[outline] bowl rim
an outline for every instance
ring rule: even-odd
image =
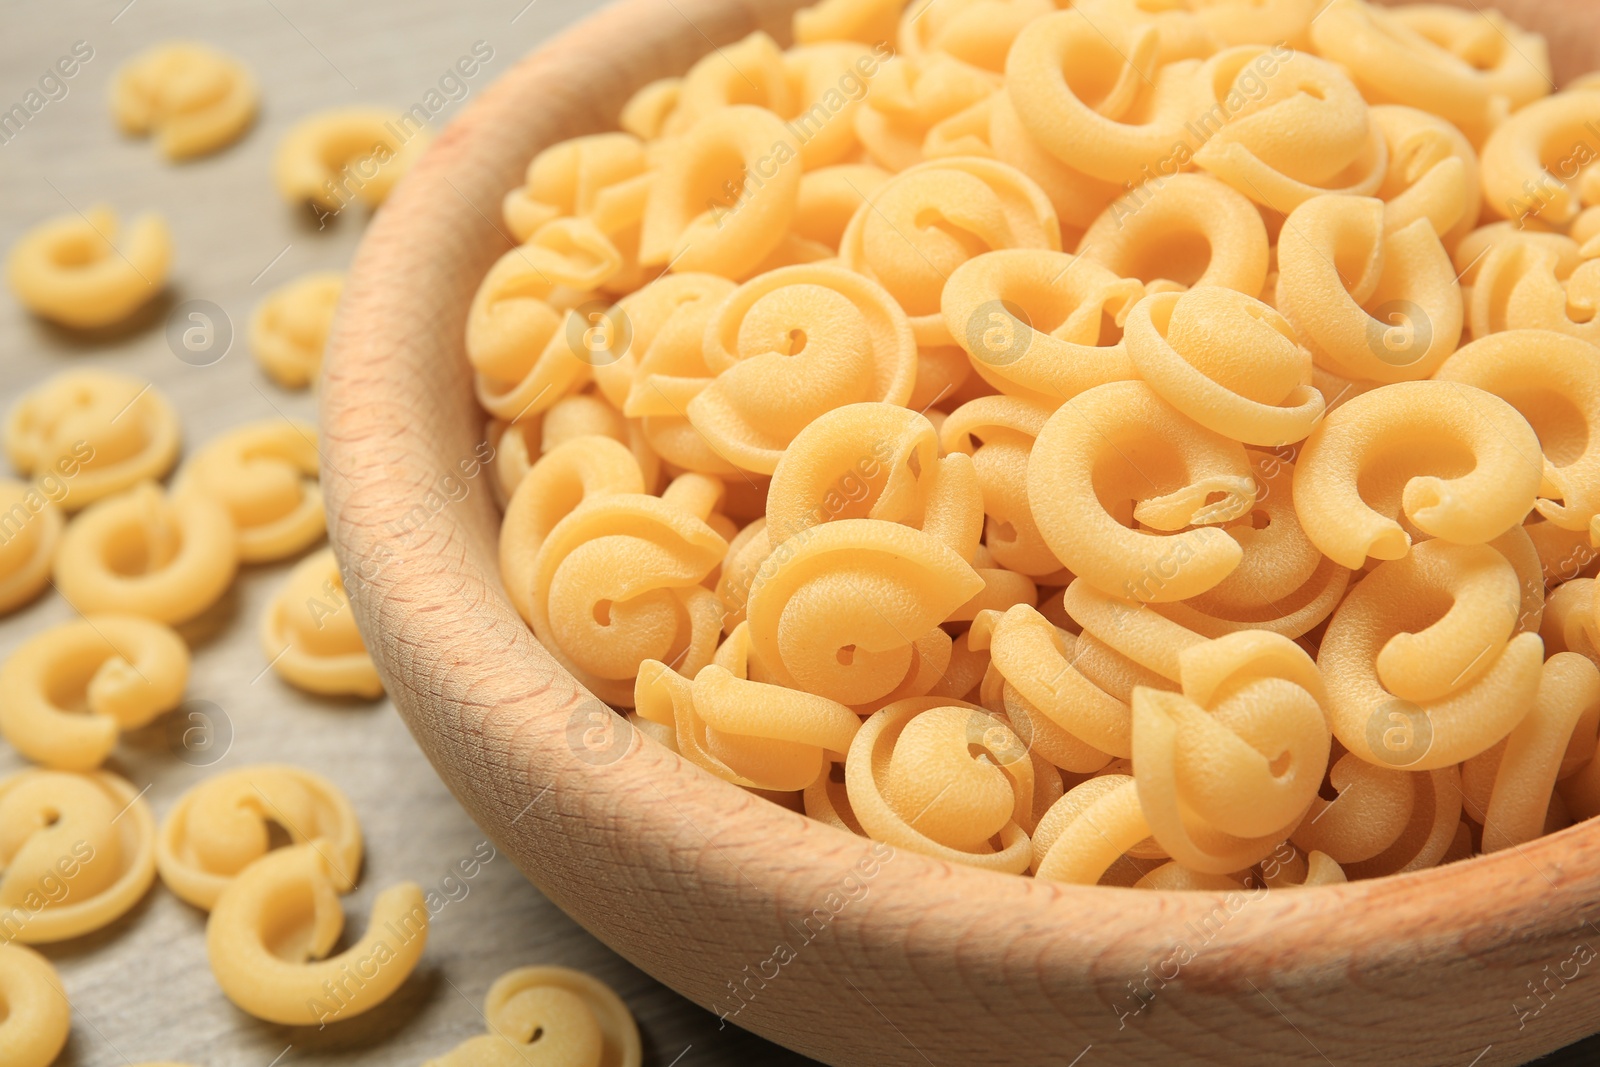
[[[622,955],[711,1011],[739,1004],[735,1023],[829,1062],[900,1062],[916,1044],[889,1019],[903,1017],[975,1055],[1016,1040],[974,1013],[1027,1019],[1038,1028],[1026,1040],[1117,1045],[1123,989],[1224,907],[1229,919],[1158,999],[1192,1006],[1143,1018],[1137,1028],[1175,1043],[1282,1014],[1262,985],[1298,1005],[1333,996],[1349,1021],[1387,1017],[1383,1032],[1402,1041],[1420,1019],[1380,1007],[1423,968],[1457,1005],[1448,1031],[1429,1039],[1441,1062],[1461,1062],[1488,1043],[1544,1052],[1584,1033],[1575,1011],[1531,1037],[1488,1021],[1488,1004],[1512,1001],[1538,964],[1561,960],[1600,893],[1600,825],[1576,825],[1518,847],[1452,865],[1342,885],[1255,894],[1235,911],[1227,893],[1069,886],[978,870],[869,842],[752,796],[642,738],[578,685],[535,640],[504,594],[495,561],[498,515],[479,450],[484,418],[473,397],[462,339],[467,303],[485,269],[510,241],[498,223],[499,200],[537,149],[564,136],[613,128],[619,86],[637,86],[757,27],[778,30],[797,0],[623,0],[577,24],[503,73],[430,146],[372,221],[352,266],[327,354],[321,402],[329,530],[363,635],[396,706],[451,791],[546,895]],[[853,870],[866,882],[847,924],[788,966],[806,976],[807,998],[758,996],[747,977],[790,917],[830,907]],[[616,730],[609,762],[581,758],[572,731]],[[1320,1017],[1306,1032],[1333,1041],[1343,1034],[1333,1017]],[[643,893],[655,920],[618,902]],[[699,935],[697,952],[676,950],[685,929]],[[1424,998],[1428,1012],[1452,1010],[1437,994]],[[1600,1001],[1600,988],[1572,1000]]]

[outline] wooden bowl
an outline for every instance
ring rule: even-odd
[[[473,398],[462,342],[468,302],[489,264],[508,247],[499,204],[537,150],[561,138],[613,128],[622,101],[647,80],[681,72],[710,48],[762,28],[784,41],[795,0],[625,0],[523,60],[446,130],[372,223],[352,269],[322,391],[330,526],[365,637],[396,705],[441,776],[470,814],[548,897],[623,956],[701,1005],[760,1035],[831,1064],[1063,1064],[1101,1065],[1170,1062],[1245,1065],[1309,1062],[1454,1065],[1519,1063],[1581,1037],[1600,1023],[1600,979],[1580,980],[1600,946],[1600,930],[1586,920],[1600,900],[1600,825],[1579,825],[1515,849],[1436,870],[1327,888],[1272,891],[1230,909],[1221,895],[1068,886],[962,868],[853,837],[727,785],[636,734],[554,662],[511,608],[495,566],[498,514],[487,471],[474,458],[485,422]],[[1562,76],[1600,63],[1600,15],[1588,0],[1504,0],[1508,14],[1549,34]]]

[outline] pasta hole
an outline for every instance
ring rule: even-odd
[[[1016,530],[1013,524],[1008,521],[1003,521],[998,523],[992,528],[991,535],[993,539],[1008,543],[1014,542],[1017,537]]]
[[[987,242],[972,232],[948,220],[937,207],[928,207],[919,212],[915,219],[915,225],[917,229],[926,231],[930,230],[937,231],[961,247],[968,259],[992,251]]]
[[[1567,317],[1576,324],[1587,324],[1595,318],[1596,309],[1593,305],[1573,302],[1569,300],[1567,307]]]
[[[1215,491],[1205,496],[1204,507],[1209,508],[1221,504],[1229,498],[1229,494],[1223,491]]]
[[[786,354],[790,356],[798,355],[805,349],[807,342],[807,337],[803,329],[795,328],[788,333]]]
[[[1289,771],[1293,761],[1291,752],[1285,751],[1269,762],[1269,772],[1276,778],[1280,778]]]
[[[1304,83],[1297,87],[1299,92],[1303,93],[1319,101],[1324,101],[1326,98],[1326,92],[1321,86],[1311,83]]]
[[[265,824],[267,832],[267,846],[269,851],[289,847],[294,844],[293,836],[289,830],[277,822],[269,820]]]
[[[1258,509],[1251,512],[1249,516],[1249,523],[1252,529],[1261,530],[1269,528],[1271,524],[1271,519],[1269,514],[1265,510]]]
[[[855,644],[849,644],[838,649],[836,655],[837,660],[842,666],[852,666],[856,648]]]
[[[907,462],[907,468],[914,477],[920,478],[922,471],[922,464],[920,456],[917,451],[912,451],[908,457]]]
[[[544,1033],[544,1027],[536,1027],[526,1043],[531,1044],[538,1042],[542,1037]]]
[[[48,809],[42,813],[41,823],[46,828],[53,827],[60,821],[61,815],[59,811],[54,809]]]
[[[593,615],[596,622],[602,626],[611,626],[611,619],[612,601],[603,599],[596,602],[593,608]]]

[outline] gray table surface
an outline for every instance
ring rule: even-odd
[[[324,230],[279,200],[268,178],[271,149],[290,122],[321,107],[363,103],[406,109],[479,40],[495,53],[468,88],[473,94],[544,39],[597,6],[580,0],[227,0],[6,0],[0,11],[0,109],[9,108],[77,41],[88,42],[94,56],[0,153],[0,248],[39,220],[106,201],[125,215],[155,209],[170,222],[177,251],[169,294],[128,329],[90,341],[33,319],[8,297],[0,298],[0,406],[50,375],[74,366],[113,369],[152,380],[179,408],[190,449],[242,422],[287,417],[315,419],[314,397],[278,389],[252,364],[242,338],[249,311],[265,292],[305,272],[346,266],[361,235],[365,215],[352,209]],[[302,695],[268,672],[254,624],[290,564],[246,568],[221,605],[184,629],[196,652],[189,696],[220,708],[233,739],[213,768],[195,767],[176,754],[160,724],[128,736],[109,766],[143,788],[159,819],[187,788],[215,770],[274,760],[312,768],[343,786],[361,817],[368,848],[362,885],[347,901],[349,935],[359,936],[376,890],[406,878],[455,897],[435,918],[422,966],[389,1003],[365,1016],[319,1030],[268,1025],[237,1011],[214,985],[203,951],[204,916],[158,886],[129,915],[99,933],[43,949],[63,974],[75,1015],[62,1067],[120,1067],[149,1060],[180,1060],[202,1067],[288,1067],[293,1064],[414,1065],[483,1030],[482,999],[494,977],[518,965],[559,964],[586,969],[616,987],[639,1020],[649,1064],[674,1067],[810,1062],[717,1021],[614,955],[543,898],[502,856],[468,883],[444,883],[457,861],[472,855],[485,840],[438,781],[387,701],[335,701]],[[175,167],[146,142],[123,138],[115,129],[104,101],[116,66],[143,48],[174,37],[209,41],[245,59],[263,83],[263,115],[242,142],[213,157]],[[174,358],[161,328],[168,310],[187,299],[208,299],[224,309],[238,335],[228,355],[212,366],[194,367]],[[75,617],[71,606],[53,593],[0,622],[0,657],[43,627]],[[1547,1062],[1600,1063],[1600,1045],[1591,1041]],[[26,763],[0,744],[0,775]],[[454,101],[434,121],[441,127],[462,105]]]

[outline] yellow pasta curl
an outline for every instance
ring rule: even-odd
[[[992,250],[1026,248],[1060,251],[1062,232],[1053,207],[1041,189],[1017,169],[997,161],[972,156],[932,160],[900,172],[860,208],[841,237],[840,263],[879,282],[906,312],[921,345],[949,344],[952,338],[941,315],[939,293],[953,270],[978,255]]]
[[[1306,202],[1289,215],[1277,249],[1279,269],[1275,302],[1322,367],[1344,377],[1389,383],[1427,378],[1458,345],[1464,313],[1456,272],[1431,223],[1422,217],[1406,223],[1378,199],[1325,195]]]
[[[704,331],[704,359],[716,377],[684,405],[686,417],[717,454],[741,469],[771,475],[784,449],[815,417],[846,404],[871,401],[902,405],[909,399],[916,370],[916,344],[903,311],[879,285],[841,268],[821,265],[781,267],[745,284],[719,304]]]
[[[1316,795],[1327,766],[1331,737],[1323,710],[1326,699],[1319,670],[1303,650],[1282,635],[1244,631],[1192,646],[1179,653],[1182,694],[1140,687],[1134,690],[1132,706],[1134,774],[1142,807],[1157,842],[1178,862],[1195,871],[1217,875],[1240,870],[1266,857],[1299,822]]]
[[[1128,353],[1142,377],[1162,398],[1201,425],[1245,443],[1275,446],[1303,440],[1322,417],[1325,406],[1322,394],[1312,387],[1312,356],[1296,340],[1290,323],[1268,305],[1233,289],[1205,286],[1182,293],[1156,293],[1132,307],[1124,330]]]
[[[714,593],[701,584],[722,560],[728,544],[706,522],[723,492],[720,482],[702,475],[681,475],[659,498],[633,493],[605,493],[585,497],[548,531],[533,560],[528,605],[534,632],[555,657],[597,695],[615,705],[632,706],[634,680],[646,659],[677,664],[691,676],[710,660],[721,625],[721,607]]]
[[[67,481],[58,501],[63,510],[74,511],[144,481],[164,477],[178,455],[181,431],[175,411],[163,393],[136,378],[103,371],[78,370],[60,373],[22,396],[7,414],[4,433],[6,451],[14,467],[42,482],[58,474]]]
[[[1015,873],[1025,871],[1031,858],[1031,843],[1025,826],[1032,824],[1033,766],[1025,748],[1002,718],[971,704],[928,696],[897,701],[874,714],[857,732],[844,766],[851,809],[871,838],[950,862]]]
[[[113,750],[122,731],[142,727],[179,704],[188,680],[191,656],[181,637],[165,625],[135,616],[96,615],[45,630],[23,644],[0,668],[0,731],[17,750],[32,761],[58,770],[89,771],[101,765]],[[81,701],[89,714],[79,714],[75,706]]]
[[[1544,473],[1537,435],[1515,408],[1492,394],[1454,381],[1427,381],[1388,385],[1350,400],[1322,422],[1303,446],[1294,479],[1295,507],[1302,526],[1319,549],[1345,567],[1360,568],[1368,558],[1399,560],[1410,550],[1414,531],[1462,544],[1484,544],[1521,522],[1535,503]]]
[[[1243,551],[1218,525],[1249,511],[1255,499],[1255,484],[1243,446],[1197,424],[1164,402],[1143,382],[1118,382],[1090,389],[1055,411],[1039,435],[1028,468],[1028,496],[1043,536],[1062,564],[1083,580],[1112,595],[1153,602],[1183,600],[1214,587],[1237,566]]]
[[[1537,633],[1517,632],[1522,602],[1517,574],[1505,557],[1489,545],[1458,545],[1438,539],[1417,545],[1406,558],[1382,563],[1355,587],[1331,617],[1318,659],[1328,688],[1330,721],[1340,742],[1357,757],[1381,767],[1429,770],[1453,765],[1486,750],[1508,734],[1534,705],[1544,650]]]

